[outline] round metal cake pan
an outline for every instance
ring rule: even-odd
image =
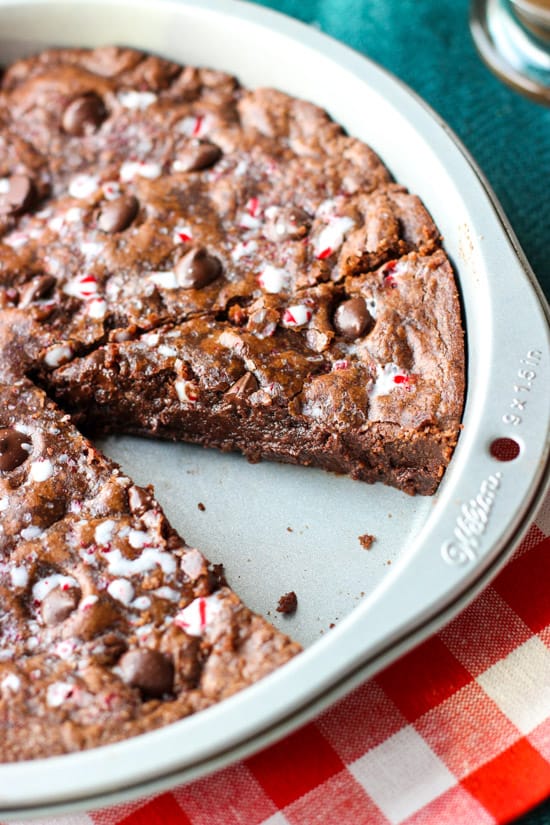
[[[544,300],[509,228],[480,173],[445,124],[397,80],[366,59],[315,30],[270,11],[232,0],[178,1],[110,0],[55,2],[48,0],[0,0],[0,65],[50,46],[90,46],[113,43],[147,49],[184,63],[206,65],[234,73],[248,86],[270,85],[320,104],[349,131],[375,148],[398,180],[422,197],[443,234],[458,275],[464,310],[468,351],[468,388],[462,435],[439,492],[433,499],[412,498],[379,485],[373,487],[312,470],[269,464],[250,466],[241,458],[179,445],[142,443],[130,438],[107,439],[102,446],[141,482],[154,481],[160,500],[177,528],[213,560],[225,562],[230,582],[252,608],[269,615],[282,592],[295,588],[301,601],[297,615],[291,620],[267,616],[304,644],[304,652],[276,673],[217,706],[155,732],[87,752],[24,763],[0,765],[0,817],[5,819],[102,806],[200,776],[259,748],[297,726],[442,624],[464,606],[508,557],[542,497],[548,480],[550,383],[548,315]],[[491,443],[501,437],[511,438],[521,447],[517,459],[500,463],[490,452]],[[371,531],[378,539],[370,554],[360,549],[357,535]],[[208,504],[204,515],[196,509],[199,499]]]

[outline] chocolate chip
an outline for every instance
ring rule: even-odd
[[[35,301],[45,298],[52,290],[56,283],[56,278],[51,275],[44,275],[35,278],[28,282],[22,290],[19,306],[25,308]]]
[[[12,428],[2,428],[0,431],[0,470],[9,472],[21,465],[29,456],[30,449],[25,449],[24,445],[30,447],[31,441],[28,436]]]
[[[98,217],[98,226],[103,232],[110,233],[115,233],[123,231],[133,222],[139,211],[139,202],[133,195],[127,195],[118,198],[103,205]]]
[[[374,325],[374,321],[367,308],[364,299],[358,296],[347,300],[339,305],[334,315],[333,321],[336,329],[340,335],[349,340],[354,340],[372,329]]]
[[[0,213],[16,215],[28,211],[32,206],[36,198],[36,189],[33,180],[29,177],[25,175],[13,175],[8,178],[8,191],[3,193],[0,197]]]
[[[305,236],[309,230],[311,223],[311,219],[307,212],[296,206],[290,206],[276,209],[266,222],[262,233],[270,240],[274,241],[295,240],[299,239]]]
[[[228,400],[235,401],[243,400],[258,389],[259,385],[257,380],[253,374],[247,371],[236,383],[232,385],[230,389],[226,391],[225,396]]]
[[[222,154],[220,147],[208,141],[195,141],[187,146],[178,156],[176,162],[176,167],[178,172],[187,172],[203,170],[212,166],[218,161]]]
[[[62,117],[62,127],[65,132],[73,136],[83,136],[95,132],[107,116],[107,111],[102,100],[94,93],[88,93],[72,100],[66,107]]]
[[[45,597],[41,605],[41,613],[44,623],[49,626],[55,625],[62,622],[75,610],[80,598],[80,592],[74,588],[63,590],[58,587],[49,592]]]
[[[142,649],[138,650],[134,649],[127,652],[123,655],[119,662],[122,678],[126,683],[141,690],[145,694],[151,696],[160,696],[173,690],[174,668],[171,660],[158,651]]]
[[[188,289],[190,288],[201,289],[215,280],[220,276],[222,269],[221,263],[218,258],[211,255],[203,248],[191,249],[177,264],[175,268],[175,272],[178,283],[182,288]]]

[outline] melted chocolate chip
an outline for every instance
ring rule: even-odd
[[[273,241],[296,240],[305,236],[309,230],[311,223],[311,218],[304,210],[299,207],[294,206],[278,208],[274,213],[267,221],[264,227],[263,233],[268,239]]]
[[[44,623],[49,626],[55,625],[64,621],[75,609],[78,603],[80,596],[80,592],[73,588],[67,590],[63,590],[59,587],[50,591],[45,597],[41,605],[41,613]]]
[[[203,170],[212,166],[220,159],[222,152],[219,146],[207,141],[195,141],[187,146],[182,152],[178,154],[177,162],[177,170],[181,172],[187,172]]]
[[[141,690],[145,695],[158,697],[173,690],[174,670],[173,664],[170,659],[158,651],[142,649],[134,649],[125,653],[119,661],[119,665],[123,680],[128,684]]]
[[[201,289],[215,280],[221,275],[222,269],[222,265],[218,258],[211,255],[203,248],[191,249],[177,264],[175,268],[176,277],[179,285],[183,288],[188,289],[190,288]]]
[[[226,391],[225,396],[228,400],[235,401],[243,400],[258,389],[259,385],[257,380],[253,374],[247,371],[236,383],[232,385],[230,389]]]
[[[362,297],[358,296],[345,301],[339,305],[334,315],[333,322],[338,333],[348,340],[354,340],[372,329],[374,325],[374,320],[370,314]]]
[[[28,211],[34,203],[36,198],[36,190],[35,185],[32,179],[25,175],[13,175],[8,178],[8,191],[3,193],[0,197],[0,213],[16,215]]]
[[[78,97],[72,100],[65,109],[62,116],[62,127],[65,132],[73,136],[82,136],[95,132],[107,116],[107,111],[103,102],[95,93],[90,93]]]
[[[56,278],[51,275],[43,275],[33,279],[22,289],[19,304],[20,307],[26,307],[35,301],[45,298],[52,290],[56,283]]]
[[[128,228],[138,214],[139,208],[139,202],[133,195],[127,195],[118,198],[103,205],[98,217],[98,226],[103,232],[110,233],[115,233],[120,232]]]
[[[21,465],[29,456],[29,450],[22,445],[31,446],[31,439],[26,435],[12,428],[2,428],[0,431],[0,470],[9,472]]]

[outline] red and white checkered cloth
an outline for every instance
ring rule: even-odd
[[[251,758],[210,776],[154,798],[92,813],[42,819],[40,825],[382,825],[481,825],[508,822],[550,795],[550,496],[514,556],[492,584],[457,618],[444,629],[295,733]]]

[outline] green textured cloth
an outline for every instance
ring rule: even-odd
[[[487,177],[503,207],[531,265],[548,298],[550,298],[550,255],[546,248],[550,240],[550,109],[521,97],[492,76],[478,56],[468,31],[468,0],[298,0],[255,0],[259,3],[313,25],[371,58],[392,72],[422,96],[448,123],[467,147]],[[541,806],[517,821],[516,825],[550,825],[550,799]]]
[[[546,249],[550,236],[549,190],[550,186],[550,109],[527,100],[510,90],[489,73],[478,56],[468,30],[468,0],[348,0],[255,0],[259,3],[313,25],[371,58],[392,72],[422,96],[449,124],[465,144],[487,177],[501,203],[533,269],[546,293],[550,298],[550,255]]]

